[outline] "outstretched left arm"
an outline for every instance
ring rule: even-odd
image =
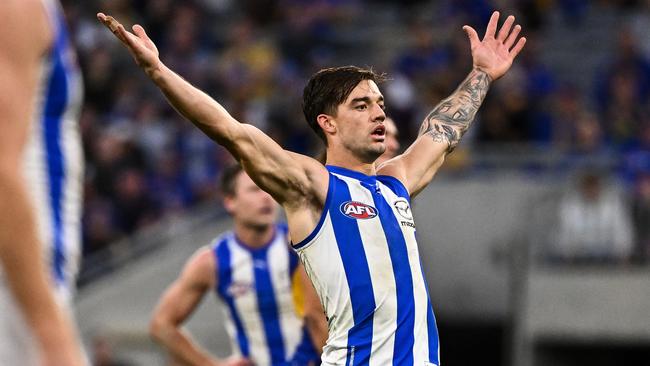
[[[444,161],[444,157],[456,147],[464,134],[470,127],[478,110],[482,103],[492,82],[505,74],[511,66],[514,59],[524,46],[526,39],[521,37],[515,44],[521,28],[518,24],[513,29],[514,17],[510,16],[506,19],[498,34],[496,34],[499,12],[494,12],[488,25],[484,38],[480,40],[475,30],[467,25],[463,27],[470,41],[473,63],[473,69],[456,91],[437,105],[424,120],[416,141],[401,155],[385,163],[378,168],[378,173],[394,176],[404,183],[411,196],[416,195],[428,184]]]
[[[421,125],[418,137],[422,136],[429,137],[436,143],[441,143],[446,146],[446,151],[450,152],[457,146],[465,132],[468,130],[473,121],[476,114],[486,95],[492,80],[487,73],[479,69],[473,69],[467,77],[453,94],[438,104],[427,116]]]

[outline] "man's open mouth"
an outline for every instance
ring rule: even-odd
[[[385,136],[385,132],[386,130],[384,125],[379,125],[373,130],[372,135],[375,136],[381,136],[381,137]]]

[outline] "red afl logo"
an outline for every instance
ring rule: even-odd
[[[373,207],[369,205],[360,202],[354,201],[348,201],[341,204],[340,211],[345,215],[351,218],[358,219],[369,219],[373,218],[377,216],[377,210]]]

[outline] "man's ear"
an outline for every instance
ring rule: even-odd
[[[333,117],[327,114],[319,114],[317,117],[317,122],[324,132],[326,136],[327,135],[335,134],[337,130],[336,122]]]
[[[234,213],[235,205],[234,198],[231,196],[224,196],[223,199],[223,203],[224,207],[228,213],[232,215],[233,211]]]

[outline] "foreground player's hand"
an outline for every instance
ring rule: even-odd
[[[526,42],[526,38],[522,37],[518,38],[521,28],[520,24],[513,27],[515,19],[512,15],[506,19],[498,33],[496,33],[499,17],[499,12],[495,11],[491,17],[482,41],[480,40],[478,34],[472,27],[466,25],[462,28],[468,36],[470,43],[473,62],[473,66],[484,71],[490,76],[492,80],[496,80],[505,74],[511,66],[516,57],[523,48]]]
[[[157,48],[151,39],[147,35],[143,27],[137,24],[132,27],[133,33],[126,30],[123,25],[112,17],[99,12],[97,15],[98,20],[104,24],[129,50],[138,65],[149,75],[160,67],[159,53]]]

